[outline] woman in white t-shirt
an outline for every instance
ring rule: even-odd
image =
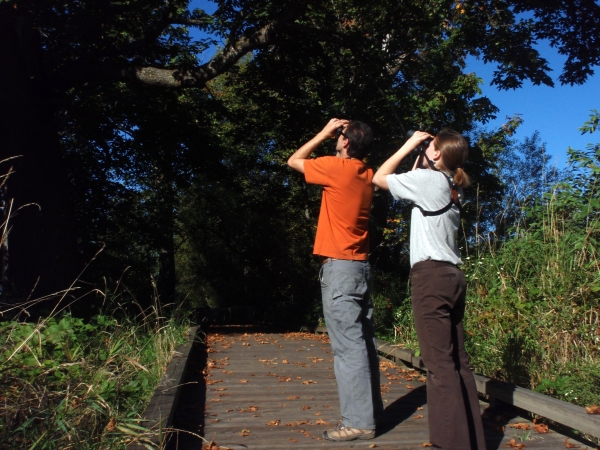
[[[446,129],[434,136],[422,131],[415,132],[400,149],[383,164],[373,178],[373,183],[380,188],[390,190],[395,199],[405,199],[413,202],[410,237],[411,295],[414,319],[422,357],[428,369],[427,389],[430,441],[435,447],[450,450],[486,449],[476,386],[464,345],[464,332],[462,322],[465,310],[466,280],[458,266],[462,264],[456,240],[460,219],[460,200],[463,188],[471,183],[462,167],[468,157],[468,144],[462,136],[454,131]],[[394,173],[401,162],[416,149],[421,149],[412,171],[400,174]],[[426,149],[421,148],[425,140],[432,140]]]

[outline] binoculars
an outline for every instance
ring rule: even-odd
[[[433,139],[429,138],[425,140],[411,152],[416,154],[420,154],[426,150],[432,141]],[[415,130],[409,130],[406,134],[406,138],[408,139],[412,137],[415,132]]]

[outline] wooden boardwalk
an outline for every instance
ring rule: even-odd
[[[414,370],[398,367],[386,361],[381,362],[381,381],[385,410],[383,426],[374,440],[336,443],[322,439],[322,432],[336,424],[340,418],[338,395],[333,372],[333,359],[327,336],[304,333],[259,333],[243,327],[230,327],[211,330],[207,338],[208,346],[199,345],[193,350],[188,373],[175,417],[174,427],[182,431],[172,436],[168,449],[201,449],[203,443],[192,434],[201,435],[220,446],[235,449],[351,449],[422,449],[428,446],[428,430],[426,395],[423,373]],[[538,433],[531,422],[505,410],[495,409],[482,401],[488,450],[503,448],[546,449],[564,449],[566,437],[552,430],[543,434]],[[582,449],[586,446],[570,438],[567,443],[577,445]]]

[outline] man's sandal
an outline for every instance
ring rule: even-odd
[[[344,425],[340,424],[332,429],[323,432],[323,438],[333,441],[349,441],[358,439],[363,440],[373,439],[375,436],[375,430],[365,430],[342,426]]]

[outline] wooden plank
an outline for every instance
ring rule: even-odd
[[[600,416],[587,414],[585,408],[566,402],[526,389],[498,381],[476,374],[475,376],[478,392],[489,396],[514,406],[533,413],[600,439]],[[385,356],[394,358],[419,369],[426,370],[426,366],[420,357],[415,356],[411,350],[392,345],[377,338],[376,344],[380,353]],[[326,327],[319,327],[318,333],[326,333]]]
[[[479,375],[475,375],[476,384],[479,392],[490,396],[520,408],[595,437],[600,438],[600,416],[596,415],[589,415],[584,408],[569,403],[526,389],[495,380]]]
[[[191,327],[188,331],[188,339],[185,343],[178,346],[161,379],[143,415],[144,421],[140,424],[151,430],[165,429],[172,425],[175,410],[181,391],[179,387],[186,372],[186,368],[188,361],[188,357],[195,339],[198,327]],[[133,443],[127,446],[127,450],[145,450],[147,447],[137,443]],[[149,438],[153,442],[158,443],[158,435]]]
[[[384,420],[374,440],[336,443],[322,439],[322,432],[339,421],[339,401],[334,376],[331,350],[322,337],[299,333],[281,334],[252,334],[231,332],[212,341],[210,351],[206,356],[208,362],[207,385],[189,385],[184,388],[204,388],[206,410],[202,411],[196,406],[187,405],[183,415],[189,420],[191,415],[198,415],[204,438],[230,448],[271,449],[359,448],[365,449],[374,444],[380,449],[422,450],[421,444],[427,442],[429,433],[425,390],[421,372],[384,363],[381,368],[381,386],[385,409]],[[510,428],[510,423],[532,423],[522,418],[513,416],[500,417],[494,416],[486,420],[486,438],[489,450],[505,447],[511,439],[532,438],[525,442],[527,449],[563,449],[565,437],[551,430],[547,435]],[[185,436],[181,433],[175,449],[198,448],[198,443],[184,443]],[[199,425],[188,424],[190,430],[197,430]],[[487,404],[481,403],[482,409],[488,408]],[[406,352],[398,352],[405,358]]]

